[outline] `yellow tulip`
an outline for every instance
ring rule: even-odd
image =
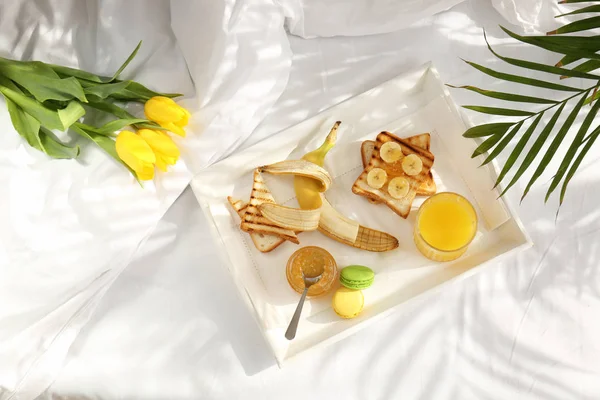
[[[155,165],[162,171],[167,172],[167,165],[174,165],[177,161],[180,155],[179,150],[171,138],[165,133],[159,130],[145,129],[140,129],[138,132],[139,136],[144,139],[151,148],[155,155],[156,159]]]
[[[129,131],[121,131],[116,138],[116,151],[120,159],[134,171],[140,180],[151,180],[154,176],[154,164],[156,161],[156,156],[149,144],[141,136]]]
[[[183,128],[188,124],[190,113],[171,99],[163,96],[154,96],[145,103],[144,110],[145,114],[148,119],[157,123],[162,127],[183,137],[185,136],[185,131]]]

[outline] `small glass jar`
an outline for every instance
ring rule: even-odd
[[[322,295],[330,291],[335,283],[338,281],[338,274],[337,265],[334,258],[329,252],[322,248],[314,246],[308,246],[300,249],[293,253],[288,261],[286,268],[286,276],[289,284],[297,293],[303,293],[305,287],[303,276],[303,269],[309,277],[316,275],[311,273],[311,269],[323,265],[323,273],[320,280],[308,289],[307,296],[313,297]]]
[[[423,203],[418,211],[413,233],[414,242],[419,251],[430,260],[443,262],[455,260],[464,254],[476,235],[478,222],[476,211],[470,202],[464,197],[456,193],[448,192],[443,192],[432,196]]]

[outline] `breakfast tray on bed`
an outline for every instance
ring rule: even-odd
[[[192,180],[193,190],[208,220],[222,257],[223,265],[229,269],[238,289],[280,365],[287,359],[307,350],[342,339],[394,310],[402,310],[418,299],[434,293],[451,282],[465,277],[494,260],[530,246],[530,241],[518,218],[492,188],[496,179],[495,167],[491,164],[479,168],[480,161],[469,158],[478,144],[461,136],[467,127],[433,66],[427,64],[411,72],[397,77],[360,95],[356,96],[205,169]],[[300,246],[287,242],[268,253],[261,253],[254,246],[248,234],[239,229],[239,218],[227,202],[227,195],[247,201],[250,195],[253,171],[256,167],[288,159],[298,159],[307,151],[319,146],[335,120],[342,121],[337,143],[327,156],[325,166],[334,181],[326,196],[330,203],[343,214],[369,227],[391,233],[399,240],[400,248],[384,253],[373,253],[344,245],[316,232],[304,232],[299,236]],[[383,205],[370,204],[365,198],[352,194],[351,186],[363,170],[360,149],[363,140],[373,140],[380,131],[389,131],[403,138],[426,132],[431,133],[431,152],[436,155],[433,172],[438,192],[450,191],[462,194],[475,206],[479,219],[478,233],[466,254],[454,262],[437,263],[424,258],[414,246],[412,235],[416,210],[425,198],[416,198],[408,219],[403,220]],[[285,273],[286,261],[299,247],[311,245],[324,247],[336,258],[339,269],[351,264],[367,265],[375,271],[376,277],[373,285],[365,291],[365,309],[357,318],[349,320],[340,319],[331,308],[331,293],[306,301],[295,341],[289,341],[283,336],[300,296],[288,286]],[[297,207],[290,177],[265,176],[266,183],[279,204]]]

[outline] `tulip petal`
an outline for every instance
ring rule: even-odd
[[[181,127],[176,125],[172,122],[158,121],[154,121],[156,122],[162,127],[170,131],[171,132],[183,137],[187,136],[185,130]]]
[[[144,139],[132,132],[128,131],[121,131],[117,137],[115,145],[116,151],[120,159],[133,170],[137,173],[139,178],[145,180],[152,179],[153,171],[151,175],[148,171],[149,167],[153,170],[152,165],[156,162],[156,157],[152,149]],[[146,177],[150,176],[150,178],[142,178],[142,176]]]
[[[191,115],[188,110],[182,107],[182,109],[184,112],[184,117],[175,123],[179,126],[182,127],[183,127],[187,126],[189,122],[189,117],[190,119]]]
[[[173,140],[168,135],[161,131],[146,129],[140,129],[138,133],[148,144],[152,149],[156,157],[156,166],[163,171],[167,171],[167,165],[174,165],[177,161],[180,155],[179,150]]]
[[[158,96],[154,96],[145,103],[144,110],[146,117],[150,120],[155,121],[164,121],[175,122],[184,119],[186,115],[185,110],[171,99],[169,98]]]
[[[152,180],[154,176],[154,165],[152,164],[144,164],[143,168],[141,170],[137,171],[136,170],[136,174],[140,180]]]

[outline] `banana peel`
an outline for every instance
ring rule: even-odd
[[[293,175],[296,197],[300,205],[300,209],[280,205],[275,203],[271,196],[263,201],[252,201],[271,194],[258,189],[254,190],[248,210],[255,209],[254,215],[249,215],[247,210],[244,220],[248,225],[250,217],[266,218],[264,225],[272,229],[269,222],[275,226],[292,232],[297,232],[318,230],[325,235],[341,243],[364,250],[376,252],[383,252],[393,250],[399,246],[398,240],[393,236],[387,233],[366,227],[340,213],[329,203],[324,194],[332,184],[332,179],[328,172],[323,168],[325,155],[334,145],[337,137],[338,121],[334,125],[322,146],[306,155],[300,160],[289,160],[259,167],[255,171],[255,180],[262,182],[261,173],[267,173],[275,175]],[[290,238],[285,239],[298,243]]]
[[[317,193],[314,180],[296,177],[294,186],[297,198],[301,208],[315,209],[317,204],[321,210],[318,229],[323,234],[341,243],[368,251],[381,252],[393,250],[399,246],[398,240],[393,236],[387,233],[362,226],[358,222],[346,217],[338,211],[330,204],[322,193]],[[337,139],[337,130],[341,122],[336,121],[322,145],[317,149],[306,154],[303,159],[321,167],[324,165],[325,156],[334,145]]]
[[[338,211],[328,202],[326,198],[322,194],[322,204],[318,230],[325,235],[341,243],[364,250],[375,252],[383,252],[396,249],[399,245],[398,239],[387,233],[369,228],[361,225],[358,222],[346,217]]]

